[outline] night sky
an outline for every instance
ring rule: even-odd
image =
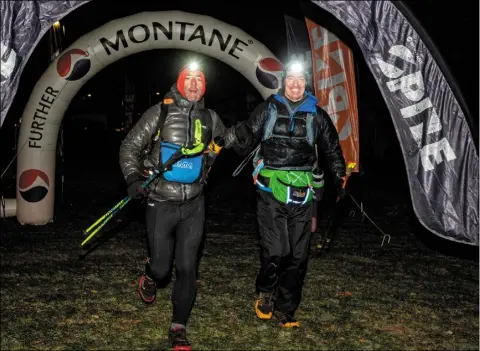
[[[65,123],[75,114],[86,112],[107,114],[110,128],[118,126],[124,121],[124,111],[121,103],[124,93],[125,76],[135,84],[137,99],[135,110],[137,117],[149,106],[149,93],[153,103],[159,100],[172,84],[181,65],[192,54],[201,59],[205,67],[208,83],[206,100],[208,107],[218,111],[227,125],[234,121],[246,118],[245,107],[246,95],[251,94],[261,101],[258,92],[241,74],[222,62],[201,54],[176,50],[153,50],[129,56],[108,66],[85,84],[73,100],[65,115]],[[258,1],[222,2],[195,1],[180,1],[168,2],[154,1],[112,2],[93,0],[60,20],[66,31],[63,46],[67,47],[81,36],[112,20],[144,11],[178,10],[208,15],[240,28],[264,44],[281,60],[286,60],[286,34],[284,22],[284,13],[300,19],[302,14],[296,1],[289,2],[290,6],[279,6],[279,1],[262,1],[262,9]],[[429,34],[458,83],[472,115],[478,121],[478,19],[478,2],[454,7],[440,5],[435,1],[405,1]],[[358,88],[361,132],[369,138],[368,134],[372,129],[382,130],[384,144],[395,139],[391,118],[383,118],[388,112],[377,87],[361,55],[355,55],[359,65]],[[12,124],[21,114],[34,85],[49,64],[48,35],[45,35],[31,57],[23,73],[18,92],[1,133],[9,135],[4,140],[9,139],[13,131]],[[318,8],[316,19],[332,20],[332,16]],[[87,101],[82,98],[89,92],[93,97]],[[368,150],[372,145],[361,145],[361,149]],[[358,53],[358,48],[353,41],[352,50]],[[475,77],[473,85],[471,78]]]

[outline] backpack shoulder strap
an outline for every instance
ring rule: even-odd
[[[146,154],[150,154],[151,150],[152,150],[155,143],[159,140],[161,135],[161,131],[163,128],[168,112],[168,105],[166,105],[162,103],[161,108],[159,120],[157,124],[157,127],[155,132],[151,138],[150,143],[149,143],[144,151]]]
[[[307,137],[308,143],[313,146],[315,144],[315,140],[316,132],[315,123],[316,113],[309,112],[306,117],[306,121]]]
[[[277,117],[277,109],[276,105],[272,102],[269,102],[268,107],[268,117],[267,122],[265,125],[264,133],[262,141],[267,139],[272,135],[274,127]]]
[[[214,122],[214,116],[217,116],[219,120],[220,118],[220,116],[215,111],[211,109],[207,109],[209,112],[209,116],[210,122],[212,133],[212,138],[213,138]]]
[[[209,111],[210,119],[212,123],[213,126],[213,118],[214,120],[213,116],[215,115],[218,115],[216,112],[211,109],[206,109]]]
[[[165,123],[168,112],[168,104],[162,103],[161,108],[160,116],[159,121],[157,127],[157,132],[161,132]]]

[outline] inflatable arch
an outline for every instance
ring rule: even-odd
[[[420,24],[401,1],[347,0],[336,1],[312,0],[298,2],[307,20],[314,20],[316,9],[321,8],[335,17],[352,33],[389,110],[404,158],[414,213],[421,223],[434,234],[453,241],[474,245],[479,245],[478,158],[478,134],[458,87],[434,44]],[[23,114],[18,146],[16,200],[7,198],[4,216],[15,215],[20,223],[41,225],[53,220],[56,139],[62,117],[70,101],[83,84],[98,71],[115,60],[134,53],[151,49],[174,48],[196,51],[216,58],[228,64],[245,76],[264,98],[277,91],[282,65],[265,46],[239,29],[210,17],[176,11],[166,12],[146,12],[110,22],[77,40],[49,67],[36,85]],[[6,98],[1,101],[0,126],[13,98],[21,71],[38,40],[54,22],[90,0],[38,1],[28,2],[2,2],[1,6],[7,14],[2,29],[7,34],[8,42],[2,42],[2,50],[13,49],[1,57],[9,64],[2,72],[11,84],[2,84],[1,92]],[[308,28],[311,54],[322,45],[322,31],[318,28]],[[23,55],[18,69],[13,71],[16,54],[15,49]],[[316,84],[324,84],[321,78]]]
[[[264,98],[277,91],[282,65],[274,55],[262,44],[238,28],[208,16],[176,11],[145,12],[114,20],[81,37],[68,48],[51,64],[35,86],[23,113],[18,145],[25,145],[18,157],[17,172],[16,217],[21,224],[43,225],[53,220],[54,210],[56,145],[59,128],[64,114],[71,100],[82,86],[92,77],[106,66],[123,57],[143,51],[155,49],[182,49],[194,51],[214,57],[226,63],[246,77]]]

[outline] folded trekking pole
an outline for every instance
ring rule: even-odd
[[[83,246],[102,228],[112,219],[114,215],[120,211],[131,199],[131,197],[127,196],[119,202],[112,208],[88,228],[84,232],[84,236],[89,235],[80,245]],[[147,188],[157,177],[165,172],[169,171],[175,163],[185,155],[189,153],[189,150],[182,148],[176,151],[159,169],[153,171],[153,172],[146,181],[142,184],[142,188]]]

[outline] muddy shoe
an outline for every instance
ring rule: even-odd
[[[257,299],[256,298],[255,307],[255,311],[258,318],[264,320],[268,320],[272,318],[273,311],[274,307],[273,298],[273,292],[268,293],[260,292]]]
[[[169,332],[168,336],[171,347],[172,350],[177,351],[190,351],[192,350],[191,345],[187,338],[186,334],[186,330],[187,329],[178,327],[174,329],[170,329]]]
[[[300,327],[300,322],[297,321],[294,317],[279,311],[275,311],[274,314],[276,320],[285,328],[296,328]]]
[[[144,274],[145,275],[142,275],[139,282],[138,291],[141,298],[144,303],[150,304],[154,302],[156,297],[156,285],[155,281]]]

